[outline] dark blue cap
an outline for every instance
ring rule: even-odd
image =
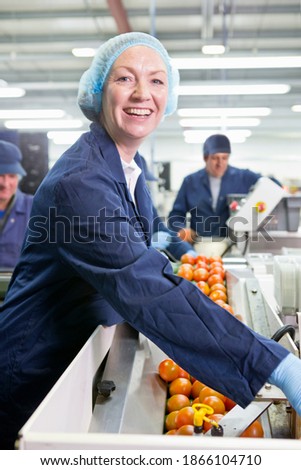
[[[18,174],[22,176],[26,176],[26,172],[21,164],[22,159],[22,155],[20,149],[14,144],[6,141],[0,140],[0,175],[7,174]]]
[[[207,138],[203,146],[203,153],[204,157],[218,153],[225,153],[230,154],[231,152],[231,145],[229,140],[225,135],[219,134],[214,134]]]

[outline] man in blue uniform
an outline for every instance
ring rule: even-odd
[[[80,81],[78,102],[83,112],[92,122],[90,129],[62,155],[46,176],[36,192],[25,243],[3,305],[0,310],[0,448],[12,448],[20,429],[98,325],[110,325],[125,321],[146,336],[192,375],[231,398],[243,407],[247,406],[267,379],[282,388],[292,405],[301,415],[301,361],[276,342],[258,335],[206,296],[193,284],[174,274],[167,258],[151,246],[152,202],[141,168],[141,159],[137,149],[143,141],[159,124],[164,116],[175,112],[177,101],[175,91],[178,86],[178,73],[173,68],[167,52],[157,39],[145,33],[132,32],[119,35],[103,44]]]
[[[1,140],[0,143],[0,269],[13,269],[20,255],[22,245],[25,232],[29,218],[33,200],[33,196],[22,192],[18,187],[19,182],[26,173],[21,164],[22,156],[18,147],[12,143]]]
[[[228,164],[231,151],[231,145],[229,140],[224,134],[213,134],[204,142],[203,151],[203,156],[206,167],[185,177],[174,202],[173,207],[168,218],[169,227],[180,235],[184,239],[192,243],[198,237],[211,237],[226,238],[228,235],[228,228],[226,222],[230,215],[228,206],[227,195],[232,193],[239,194],[247,194],[253,186],[262,175],[246,169],[242,169],[231,166]],[[190,226],[187,228],[187,215],[190,214]]]

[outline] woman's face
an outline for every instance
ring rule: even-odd
[[[140,142],[152,132],[160,123],[166,107],[168,95],[168,77],[164,61],[156,51],[146,46],[133,46],[124,51],[116,60],[113,65],[104,88],[101,119],[104,126],[115,142],[121,146],[139,146]]]

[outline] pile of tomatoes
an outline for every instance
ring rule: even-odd
[[[230,411],[236,404],[234,401],[190,376],[190,374],[180,367],[170,357],[160,362],[158,368],[158,372],[161,379],[167,384],[168,390],[166,405],[166,411],[164,423],[164,433],[170,435],[194,435],[194,416],[195,412],[192,405],[196,403],[202,403],[209,406],[213,409],[214,413],[209,415],[208,418],[216,423],[220,421],[226,413]],[[264,437],[264,433],[260,421],[256,420],[242,433],[240,437]],[[212,426],[211,422],[203,421],[203,433],[205,434]]]
[[[226,271],[221,256],[214,256],[208,257],[204,254],[200,254],[196,257],[195,257],[187,253],[182,256],[179,264],[175,267],[174,272],[181,277],[196,284],[199,289],[212,300],[227,310],[238,319],[243,320],[239,314],[235,314],[232,306],[228,303],[228,299],[226,283]]]

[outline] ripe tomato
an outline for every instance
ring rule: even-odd
[[[211,264],[216,261],[217,261],[223,264],[223,261],[221,257],[217,255],[212,255],[214,256],[209,257],[208,261],[210,265]]]
[[[210,287],[215,284],[218,283],[223,283],[223,276],[222,278],[221,274],[213,274],[208,277],[207,282],[209,286]]]
[[[226,411],[229,411],[236,406],[236,402],[235,402],[231,399],[227,397],[226,396],[225,405]]]
[[[176,422],[175,424],[175,419],[179,411],[178,409],[167,414],[165,418],[165,430],[168,431],[169,431],[173,429],[177,429]]]
[[[255,420],[249,427],[245,429],[245,430],[240,436],[240,437],[259,438],[263,438],[264,436],[264,432],[261,424],[259,420]]]
[[[196,260],[195,261],[195,257],[193,255],[186,253],[181,256],[180,260],[182,264],[187,264],[185,263],[192,265],[194,265]]]
[[[194,435],[194,426],[192,425],[183,425],[176,431],[176,435]]]
[[[167,399],[167,405],[166,403],[167,412],[169,413],[173,411],[179,410],[184,407],[190,405],[190,401],[188,397],[185,395],[179,394],[177,394],[172,396]]]
[[[208,396],[203,399],[203,403],[212,407],[214,411],[214,413],[217,413],[224,414],[226,410],[225,405],[223,400],[216,396]]]
[[[240,321],[243,322],[244,321],[242,315],[238,314],[234,314],[234,311],[233,313],[235,317],[236,318]]]
[[[201,389],[206,385],[201,382],[197,380],[196,379],[192,385],[191,391],[191,395],[193,399],[194,398],[200,397],[199,396]]]
[[[219,299],[225,302],[227,301],[227,296],[225,292],[220,290],[215,290],[211,292],[210,291],[209,298],[214,301],[215,301]]]
[[[202,281],[207,281],[208,277],[209,277],[209,273],[207,269],[203,268],[198,268],[194,270],[193,275],[193,280],[197,282]]]
[[[207,416],[212,420],[218,423],[224,416],[223,414],[214,413],[213,415]],[[209,429],[211,429],[212,425],[210,422],[203,421],[203,430],[205,434]]]
[[[208,271],[209,269],[208,264],[206,262],[199,260],[201,261],[197,261],[195,265],[195,269],[202,268],[206,269]]]
[[[179,366],[178,378],[185,378],[190,380],[191,382],[190,374],[182,368],[180,367]]]
[[[232,307],[232,305],[231,307],[228,303],[224,303],[223,308],[230,312],[233,316],[234,315],[234,311]]]
[[[211,268],[209,269],[212,269],[216,267],[224,269],[223,263],[219,261],[212,261],[214,262],[210,263],[209,267]]]
[[[194,423],[194,410],[190,405],[179,410],[176,417],[175,418],[175,422],[177,429],[184,425],[193,425]]]
[[[194,280],[193,279],[193,272],[194,272],[193,268],[191,264],[186,263],[181,265],[180,265],[177,272],[177,275],[181,277],[190,281]]]
[[[178,377],[179,370],[179,366],[171,359],[166,359],[162,361],[161,361],[158,368],[158,372],[160,376],[164,381],[169,382],[173,381],[174,380]]]
[[[224,307],[225,303],[223,300],[219,299],[215,300],[215,303],[222,307]]]
[[[206,386],[202,388],[199,395],[200,402],[203,403],[204,398],[208,396],[216,396],[222,400],[224,402],[226,397],[224,395],[208,386]]]
[[[168,431],[164,434],[167,435],[176,435],[177,434],[177,430],[175,429],[173,429]]]
[[[208,265],[208,257],[204,254],[201,253],[197,255],[196,259],[196,263],[200,261],[202,261]]]
[[[222,283],[216,283],[212,285],[211,290],[212,291],[217,290],[221,290],[225,292],[225,294],[227,290],[225,285]]]
[[[208,296],[210,292],[210,288],[207,282],[202,280],[196,283],[197,286],[204,294]]]
[[[213,274],[220,274],[223,279],[225,278],[225,270],[221,267],[215,267],[211,268],[210,266],[209,273],[209,277]]]
[[[187,396],[188,397],[190,396],[192,385],[189,379],[179,377],[181,378],[177,378],[170,383],[169,388],[169,392],[170,396],[178,394],[182,394]]]

